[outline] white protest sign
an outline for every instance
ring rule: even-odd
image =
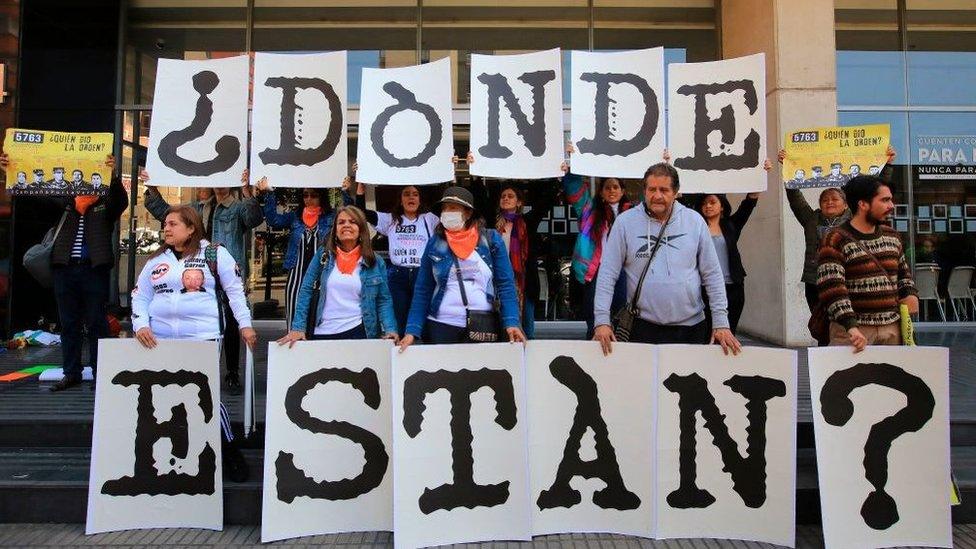
[[[211,341],[159,340],[156,348],[147,351],[134,339],[101,339],[99,343],[97,382],[87,514],[86,534],[140,528],[195,528],[222,529],[223,513],[219,395],[219,366],[218,343]]]
[[[656,366],[655,355],[647,345],[617,343],[609,357],[604,357],[599,344],[592,341],[531,341],[526,348],[527,384],[530,389],[529,412],[532,535],[568,532],[604,532],[653,537],[654,494],[653,465]]]
[[[390,356],[391,342],[384,340],[300,342],[291,349],[271,343],[269,348],[262,529],[262,542],[301,536],[356,531],[393,531],[393,489]]]
[[[184,187],[238,187],[247,162],[248,97],[249,59],[246,55],[213,60],[195,61],[160,59],[157,68],[146,170],[151,176],[153,185]]]
[[[454,180],[454,154],[450,59],[446,58],[434,62],[410,67],[383,69],[364,68],[362,76],[356,180],[363,183],[401,185],[434,184]]]
[[[471,55],[471,98],[470,147],[476,161],[469,167],[471,175],[488,177],[534,179],[563,176],[561,167],[564,157],[564,143],[562,113],[562,95],[560,49],[514,55]]]
[[[950,506],[948,349],[931,347],[870,346],[855,355],[850,347],[823,347],[809,350],[809,367],[825,547],[859,548],[901,546],[952,547],[952,532]]]
[[[339,187],[347,173],[346,68],[346,51],[307,54],[255,52],[250,179],[253,184],[265,176],[274,187]]]
[[[795,496],[796,352],[789,350],[748,347],[738,356],[724,356],[720,346],[690,345],[658,345],[657,518],[657,536],[661,538],[707,537],[755,540],[793,547],[795,534]]]
[[[530,523],[525,393],[522,345],[498,344],[414,346],[401,353],[394,351],[393,365],[394,419],[394,495],[395,547],[408,548],[490,540],[530,540]]]
[[[641,178],[649,166],[661,161],[665,143],[664,99],[665,95],[664,62],[663,48],[614,52],[597,52],[573,51],[571,62],[571,89],[572,97],[571,124],[574,149],[571,162],[573,173],[601,177]]]
[[[763,165],[766,159],[765,61],[762,53],[744,57],[711,62],[668,65],[668,146],[672,164],[679,170],[681,191],[685,193],[736,193],[765,191],[767,179]]]

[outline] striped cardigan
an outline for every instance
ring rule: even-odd
[[[566,200],[574,210],[579,221],[579,233],[574,248],[572,263],[572,272],[578,282],[585,284],[595,279],[601,261],[603,240],[606,235],[610,230],[613,220],[604,220],[602,227],[597,227],[595,222],[593,205],[594,201],[591,193],[588,180],[576,174],[568,173],[562,179],[563,187]],[[620,202],[617,215],[629,209],[632,204],[628,202],[625,195]]]
[[[873,234],[859,233],[848,221],[828,233],[821,242],[818,254],[817,282],[820,301],[825,305],[830,320],[842,325],[846,329],[862,325],[881,326],[899,321],[899,299],[918,294],[905,258],[901,239],[897,232],[887,226],[879,225]],[[879,268],[877,262],[864,252],[864,247],[884,266],[884,273]]]

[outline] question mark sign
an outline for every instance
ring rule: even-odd
[[[908,373],[901,368],[885,363],[861,363],[845,370],[838,370],[826,380],[820,395],[821,413],[828,424],[843,427],[854,414],[854,406],[849,396],[855,389],[873,384],[891,388],[904,394],[907,398],[907,405],[897,412],[873,425],[864,446],[864,462],[865,477],[876,489],[867,495],[861,509],[861,514],[866,524],[877,531],[887,529],[899,520],[896,501],[884,489],[888,479],[888,453],[894,440],[906,433],[919,431],[932,417],[935,404],[933,393],[921,378]]]

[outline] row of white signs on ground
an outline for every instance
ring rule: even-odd
[[[795,351],[748,347],[740,357],[724,357],[718,347],[618,344],[608,359],[594,342],[532,341],[524,348],[507,344],[412,347],[402,355],[381,341],[299,343],[293,350],[272,345],[269,352],[262,528],[263,542],[322,533],[393,530],[398,548],[491,540],[523,540],[535,535],[565,532],[611,532],[647,537],[718,537],[794,544],[797,384]],[[847,347],[809,350],[824,533],[828,548],[909,545],[950,546],[948,455],[948,354],[945,348],[872,347],[856,356]],[[87,532],[160,527],[222,528],[217,349],[213,342],[165,341],[149,352],[132,340],[101,340]]]
[[[663,48],[616,52],[571,52],[572,170],[582,175],[640,178],[649,166],[661,161],[665,146],[665,94],[668,99],[667,146],[685,192],[748,192],[765,190],[765,77],[764,54],[713,62],[669,65],[666,90]],[[273,185],[297,187],[339,186],[347,172],[347,73],[345,52],[322,53],[255,53],[250,171],[253,182],[266,175]],[[236,186],[247,163],[249,56],[200,61],[160,60],[157,71],[147,169],[158,186]],[[469,172],[476,176],[528,179],[560,177],[565,146],[564,139],[560,49],[515,55],[471,55],[470,148],[476,159]],[[387,69],[363,69],[359,122],[356,179],[371,184],[433,184],[454,180],[451,65],[447,58],[422,65]]]

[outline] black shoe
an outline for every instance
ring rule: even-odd
[[[249,470],[244,457],[241,451],[237,446],[236,442],[223,443],[222,454],[222,458],[225,476],[233,482],[240,483],[248,482],[249,477]]]
[[[66,376],[49,388],[49,392],[60,392],[79,385],[82,383],[81,377],[70,377]]]
[[[225,377],[224,380],[228,388],[232,394],[239,394],[241,391],[241,385],[238,373],[236,372],[228,372]]]

